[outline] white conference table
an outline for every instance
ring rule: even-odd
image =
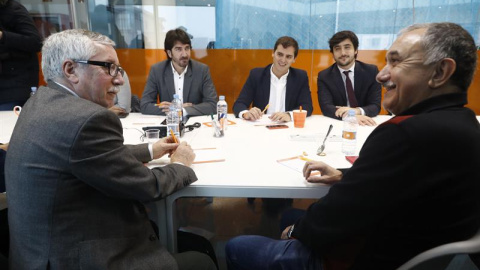
[[[210,148],[216,148],[224,162],[196,164],[192,166],[199,180],[187,187],[169,196],[164,200],[160,200],[148,205],[152,210],[152,217],[157,223],[159,227],[161,244],[166,246],[170,251],[176,251],[176,229],[175,200],[184,197],[251,197],[274,198],[320,198],[326,194],[329,189],[328,185],[307,183],[301,173],[281,164],[277,160],[306,154],[309,159],[324,161],[334,167],[339,168],[347,168],[351,166],[341,152],[341,131],[344,124],[340,121],[319,115],[315,115],[307,118],[304,128],[294,128],[292,123],[286,123],[290,128],[271,130],[240,119],[236,119],[230,114],[228,118],[237,124],[228,126],[225,137],[219,138],[213,137],[213,128],[203,125],[199,128],[182,136],[181,141],[187,141],[193,149]],[[160,116],[150,116],[132,113],[128,117],[121,119],[126,144],[136,144],[141,143],[140,138],[143,126],[152,126],[157,125],[165,118]],[[0,111],[0,142],[4,143],[9,141],[15,124],[18,117],[12,111]],[[357,154],[366,139],[375,127],[358,127]],[[316,151],[330,124],[334,125],[332,131],[327,141],[325,150],[326,156],[317,156]],[[190,118],[187,124],[208,122],[208,116]],[[151,162],[151,166],[156,166],[168,163],[166,158]],[[379,123],[388,120],[391,116],[378,116],[373,119]],[[476,117],[480,122],[480,116]]]
[[[215,155],[210,159],[225,159],[225,161],[208,163],[196,164],[192,166],[199,180],[167,197],[165,201],[158,201],[154,207],[155,217],[161,233],[160,238],[167,241],[166,246],[172,252],[176,252],[176,231],[177,227],[175,209],[175,200],[184,197],[251,197],[274,198],[304,198],[315,199],[323,197],[329,190],[328,185],[310,183],[305,180],[301,172],[281,164],[276,160],[305,155],[308,159],[324,161],[335,168],[348,168],[352,165],[345,159],[345,155],[341,153],[341,134],[343,125],[341,121],[319,115],[315,115],[307,118],[304,128],[293,128],[293,122],[286,123],[288,129],[276,129],[270,130],[265,127],[267,121],[256,123],[235,119],[233,115],[228,115],[229,119],[237,123],[228,127],[224,137],[219,138],[213,137],[213,128],[205,126],[203,122],[209,122],[210,116],[194,117],[190,118],[186,125],[196,122],[202,123],[201,127],[185,134],[180,140],[189,143],[193,149],[216,148],[212,151]],[[140,143],[139,138],[141,126],[157,125],[165,118],[135,114],[130,114],[127,118],[123,119],[125,143]],[[374,127],[365,127],[358,128],[357,137],[357,153]],[[327,141],[325,150],[326,156],[317,156],[316,151],[323,139],[331,123],[333,128]],[[374,118],[378,124],[388,120],[391,116],[378,116]],[[152,162],[153,166],[167,163],[168,159],[162,159]]]

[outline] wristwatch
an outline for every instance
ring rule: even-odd
[[[292,234],[294,229],[294,225],[292,225],[288,231],[287,234],[287,236],[290,240],[292,238]]]

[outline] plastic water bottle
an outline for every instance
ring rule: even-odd
[[[170,135],[170,130],[172,130],[176,137],[179,138],[180,138],[180,118],[178,113],[173,105],[172,104],[169,108],[169,112],[167,114],[167,125],[168,133],[166,134]]]
[[[225,100],[225,96],[221,95],[220,97],[219,95],[219,100],[217,103],[217,118],[220,125],[220,129],[223,134],[225,132],[228,123],[227,120],[228,106]]]
[[[358,122],[355,115],[355,111],[353,110],[349,110],[347,115],[343,120],[344,125],[343,129],[343,133],[342,138],[343,136],[342,145],[342,151],[346,156],[350,156],[355,154],[356,142],[356,138],[358,126]]]
[[[37,87],[31,87],[31,91],[30,96],[31,98],[34,94],[35,96],[36,90],[37,92]]]
[[[178,115],[181,123],[182,119],[183,121],[183,106],[182,102],[179,97],[178,94],[175,94],[174,93],[172,102],[171,102],[174,107],[176,112],[177,112]]]

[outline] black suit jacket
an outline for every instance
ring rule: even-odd
[[[378,72],[378,68],[374,65],[366,64],[356,60],[354,71],[354,90],[357,101],[360,107],[365,111],[365,115],[372,117],[376,116],[380,112],[381,94],[381,86],[376,80],[376,76]],[[339,70],[336,64],[333,65],[319,73],[317,82],[318,92],[318,99],[323,115],[330,117],[340,119],[335,116],[336,106],[347,106],[347,100],[344,81],[343,81]]]
[[[360,152],[359,157],[339,182],[333,185],[326,196],[316,203],[310,206],[305,216],[296,222],[293,236],[306,245],[315,250],[324,258],[345,248],[353,248],[354,265],[350,269],[395,269],[417,254],[441,244],[468,239],[478,231],[480,222],[480,172],[477,167],[480,162],[480,126],[473,111],[462,106],[467,103],[466,93],[437,96],[421,102],[376,128],[367,139]],[[449,142],[453,145],[446,151],[443,142]]]
[[[37,87],[39,80],[39,67],[37,53],[41,50],[42,44],[42,39],[27,9],[17,1],[9,0],[5,6],[0,8],[0,29],[3,33],[3,37],[0,41],[0,103],[4,103],[16,101],[24,102],[29,98],[32,86]]]
[[[6,154],[6,151],[0,149],[0,192],[5,192],[5,183],[4,170],[4,166]]]
[[[246,82],[243,87],[239,96],[235,102],[233,108],[236,118],[240,112],[248,109],[253,101],[253,106],[263,110],[269,102],[270,90],[271,68],[271,64],[263,68],[255,68],[251,70]],[[307,73],[303,70],[294,68],[290,68],[287,80],[285,100],[285,110],[290,111],[297,109],[301,106],[306,110],[309,117],[312,113],[313,109]]]

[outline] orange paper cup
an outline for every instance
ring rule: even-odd
[[[305,110],[299,111],[301,110],[294,110],[293,113],[294,127],[297,128],[302,128],[304,127],[307,114],[307,111]]]

